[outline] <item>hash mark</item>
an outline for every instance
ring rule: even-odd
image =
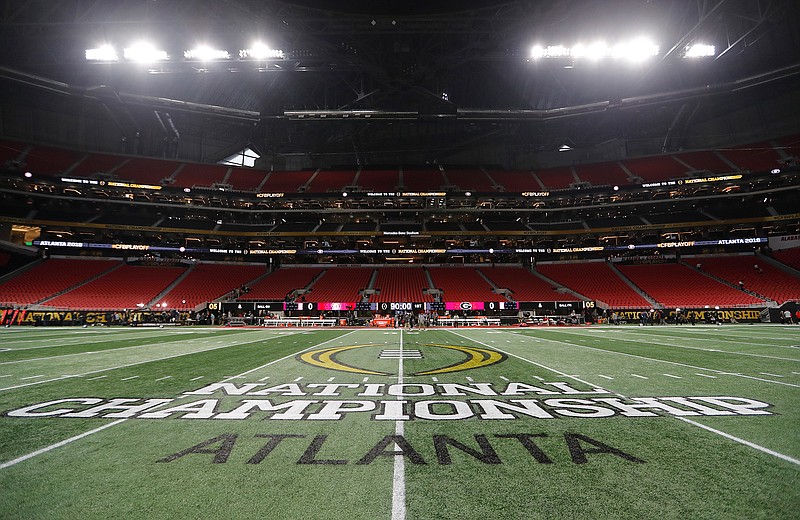
[[[782,378],[785,376],[770,373],[766,373],[762,372],[759,374],[775,377]]]
[[[327,379],[327,382],[331,382],[334,381],[335,377],[331,377]]]
[[[432,381],[434,382],[438,382],[438,378],[436,377],[432,377]]]
[[[362,381],[363,382],[368,382],[369,378],[370,377],[364,377]]]
[[[262,378],[257,381],[265,381],[265,380],[270,378],[270,376],[266,376]]]
[[[33,379],[41,377],[44,377],[44,375],[34,375],[36,376],[31,376],[20,378],[22,380]]]
[[[696,373],[696,375],[708,378],[716,378],[716,376],[708,375],[709,374]]]
[[[501,376],[500,375],[500,379],[504,380],[505,381],[510,381],[507,377]]]
[[[643,379],[650,379],[647,377],[636,374],[630,374],[634,377],[640,378]]]
[[[87,379],[87,381],[95,380],[105,378],[108,376],[106,375],[100,375],[102,376],[98,376],[91,378]]]
[[[677,376],[670,374],[666,374],[666,373],[662,375],[673,378],[679,379],[683,378],[681,376]]]
[[[161,378],[156,379],[155,381],[159,381],[167,379],[174,377],[170,375],[169,376],[165,376]]]
[[[303,376],[300,376],[293,380],[293,382],[297,382],[303,379]]]
[[[540,381],[543,381],[544,379],[542,377],[534,375],[535,376],[531,376],[534,378]]]
[[[604,378],[609,380],[613,380],[614,378],[609,376],[603,375],[598,375],[598,377]]]
[[[197,377],[190,379],[190,381],[194,381],[202,378],[205,376],[197,376]]]
[[[136,376],[132,376],[121,379],[121,381],[125,381],[141,377],[138,375],[134,375]]]
[[[466,378],[469,382],[473,382],[475,380],[472,377],[468,376]]]

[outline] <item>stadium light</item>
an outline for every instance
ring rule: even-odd
[[[239,50],[239,57],[242,59],[252,59],[261,60],[268,59],[283,58],[284,54],[283,50],[273,49],[261,42],[255,42],[250,48]]]
[[[645,38],[638,38],[625,42],[620,42],[612,46],[600,41],[589,44],[578,43],[571,47],[563,45],[551,45],[547,46],[537,45],[532,48],[530,56],[534,59],[565,59],[598,61],[606,58],[610,58],[632,62],[640,62],[657,55],[659,51],[659,47],[651,41]]]
[[[144,42],[139,42],[124,49],[123,54],[125,59],[141,63],[150,63],[169,59],[166,51],[157,49],[151,44]]]
[[[104,45],[97,48],[87,49],[85,51],[85,58],[89,61],[118,61],[118,56],[116,51],[111,45]]]
[[[686,47],[682,58],[693,58],[712,57],[716,55],[715,46],[706,44],[699,43],[697,44],[693,44]]]
[[[230,55],[227,50],[218,49],[214,49],[206,45],[202,45],[184,52],[184,57],[189,60],[209,61],[216,60],[225,60],[230,59]]]

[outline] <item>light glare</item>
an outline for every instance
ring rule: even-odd
[[[200,46],[184,52],[184,57],[187,59],[205,61],[229,59],[230,55],[227,50],[215,49],[208,46]]]
[[[715,46],[711,45],[703,44],[692,44],[694,45],[687,46],[683,58],[690,58],[711,57],[715,56]]]
[[[157,61],[168,60],[168,55],[166,51],[157,49],[151,44],[147,43],[138,43],[126,48],[125,47],[123,54],[124,58],[133,61],[143,63],[151,63]]]
[[[85,50],[85,54],[86,60],[93,61],[116,61],[119,59],[115,49],[109,45],[104,45],[100,47]]]
[[[273,49],[266,45],[260,42],[256,42],[249,49],[241,49],[238,56],[242,59],[252,58],[253,59],[259,59],[282,58],[284,57],[284,51],[277,49]]]

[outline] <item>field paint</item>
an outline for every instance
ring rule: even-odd
[[[80,434],[46,447],[22,456],[7,462],[0,464],[0,469],[4,469],[34,457],[65,445],[93,434],[116,425],[124,422],[129,419],[125,418],[104,425],[92,430]]]
[[[472,377],[468,376],[466,376],[467,381],[472,382],[475,380]]]
[[[136,376],[132,376],[121,379],[121,381],[125,381],[138,378],[141,377],[138,375],[134,375]]]
[[[354,333],[357,330],[352,330],[342,335],[306,348],[294,353],[289,354],[278,359],[269,362],[265,364],[246,371],[242,373],[223,380],[220,382],[226,382],[234,378],[238,378],[279,362],[293,357],[299,354],[318,347]],[[292,334],[297,334],[296,332]]]
[[[140,345],[135,345],[124,347],[106,349],[99,351],[91,351],[50,356],[11,361],[0,362],[0,365],[2,365],[29,362],[32,361],[39,361],[56,359],[64,357],[84,355],[90,355],[104,353],[113,353],[129,349],[153,347],[159,347],[164,345],[200,342],[211,343],[198,338],[187,341],[170,340],[170,341],[159,343],[147,343]],[[46,347],[31,347],[31,348],[19,349],[14,349],[14,351],[28,350],[32,348],[45,348]]]
[[[614,378],[612,377],[600,374],[597,376],[608,380],[613,380]]]
[[[650,379],[647,377],[636,374],[633,374],[632,372],[631,376],[642,379]]]
[[[699,341],[708,341],[748,345],[764,347],[764,342],[755,342],[741,341],[733,339],[724,339],[719,337],[719,335],[713,335],[713,337],[697,337],[703,335],[703,332],[698,332],[693,329],[689,329],[693,331],[692,339]],[[683,335],[658,334],[658,331],[653,331],[653,334],[622,329],[618,329],[620,333],[648,337],[657,337],[665,339],[682,339]],[[787,337],[766,337],[758,335],[758,339],[764,340],[766,339],[778,341],[792,341],[793,338]],[[765,345],[769,347],[782,348],[799,348],[795,346],[777,345]],[[736,330],[737,335],[746,335],[744,330]],[[723,332],[718,329],[714,329],[717,332]]]
[[[270,378],[272,376],[266,376],[264,377],[259,379],[258,381],[261,382],[266,380]]]
[[[108,377],[107,375],[100,375],[102,376],[97,376],[92,378],[88,378],[87,381],[97,380],[100,379]]]
[[[364,377],[362,381],[363,382],[367,382],[369,381],[369,377]]]
[[[507,377],[501,376],[500,375],[500,379],[501,379],[508,382],[509,381],[510,381]]]
[[[0,378],[11,377],[13,376],[11,374],[7,374],[5,375],[0,375]]]
[[[296,378],[292,381],[294,382],[298,382],[302,380],[303,378],[303,376],[301,376]],[[231,379],[234,377],[230,378]]]
[[[761,375],[765,375],[775,377],[782,378],[785,376],[776,374],[760,372]]]
[[[681,378],[683,377],[670,374],[665,373],[662,375],[669,377],[677,379],[683,379]]]
[[[531,376],[534,378],[540,381],[543,381],[544,379],[542,377],[534,375],[535,376]]]
[[[716,376],[709,375],[707,374],[698,373],[694,374],[702,377],[711,378],[717,379],[716,378]]]
[[[774,451],[767,448],[716,429],[691,420],[684,417],[677,416],[675,418],[726,438],[754,449],[758,450],[796,465],[800,465],[800,460],[791,457]]]
[[[22,380],[34,379],[37,378],[44,377],[44,374],[39,375],[31,376],[20,378]]]
[[[545,365],[533,361],[512,353],[504,351],[498,348],[489,345],[476,339],[473,339],[456,332],[453,330],[448,330],[450,333],[472,342],[474,342],[495,350],[502,353],[540,367],[557,374],[574,380],[593,388],[598,388],[598,386],[572,375],[570,375]],[[616,396],[625,397],[620,394],[609,392]],[[540,380],[544,380],[536,376],[532,376]]]
[[[220,349],[244,345],[251,343],[255,343],[263,340],[256,339],[256,340],[233,344],[213,347],[205,349],[168,356],[160,358],[137,362],[106,368],[95,370],[79,374],[69,375],[54,378],[50,379],[17,385],[9,387],[0,388],[0,391],[4,391],[40,384],[61,380],[72,377],[80,377],[101,372],[134,366],[142,364],[160,361],[190,355],[207,352]]]
[[[406,500],[405,471],[404,456],[394,456],[394,462],[392,484],[392,520],[405,520],[406,514]],[[404,375],[403,355],[398,357],[398,372],[397,385],[403,385]],[[395,435],[400,436],[404,435],[404,421],[398,420],[395,424]],[[402,354],[404,345],[402,329],[400,330],[399,349]],[[397,400],[404,399],[398,395]]]
[[[174,377],[170,375],[169,376],[165,376],[161,378],[154,380],[155,382],[168,379]]]
[[[634,339],[620,339],[623,341],[652,344],[691,350],[696,350],[710,352],[719,352],[728,354],[777,360],[795,362],[800,362],[800,359],[749,353],[699,347],[652,341],[653,335],[630,332],[627,333],[648,337],[648,341],[642,341]],[[586,336],[583,333],[571,331],[559,330],[560,333],[582,336]],[[758,346],[764,346],[762,343]],[[628,332],[623,330],[623,333]]]
[[[694,369],[711,371],[723,375],[729,375],[775,384],[793,387],[800,388],[800,385],[767,379],[736,373],[727,372],[720,370],[665,360],[644,356],[594,347],[563,341],[548,339],[547,341],[551,343],[598,351],[607,353],[651,361],[665,363]],[[513,334],[528,338],[531,338],[528,335],[516,332],[510,332]]]
[[[0,469],[6,468],[52,450],[88,436],[127,421],[127,417],[113,422],[64,440],[54,444],[7,462],[0,465]],[[254,371],[294,356],[296,352],[283,357],[256,368],[247,371],[234,377],[243,376]],[[332,341],[333,340],[329,340],[307,348],[300,352],[306,351]],[[351,334],[353,331],[344,334],[344,336]],[[179,398],[183,397],[183,395],[176,397]]]
[[[800,466],[800,460],[787,456],[751,442],[712,428],[691,420],[684,417],[676,416],[677,419],[719,435],[734,441],[784,460]],[[506,352],[505,354],[509,355],[535,365],[543,367],[565,377],[571,377],[559,371],[540,364],[511,353]],[[451,331],[450,332],[468,340],[487,346],[486,344],[477,340],[469,338]],[[597,386],[589,383],[576,378],[577,381],[590,386]],[[609,392],[622,398],[628,397],[616,392]]]

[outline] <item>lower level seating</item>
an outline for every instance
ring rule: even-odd
[[[800,300],[800,277],[794,276],[780,269],[765,261],[761,261],[753,255],[737,256],[713,257],[699,257],[695,260],[701,264],[701,270],[732,284],[741,284],[742,288],[767,297],[780,303],[790,300]]]
[[[506,301],[504,297],[492,292],[490,284],[478,273],[477,269],[470,267],[430,267],[429,272],[435,286],[443,291],[442,300],[447,301],[457,302],[482,301]]]
[[[567,292],[559,292],[549,283],[536,276],[528,270],[521,267],[498,267],[483,267],[479,270],[499,288],[505,288],[511,290],[513,299],[517,301],[578,301],[577,297]]]
[[[26,305],[35,303],[55,294],[75,286],[119,265],[119,261],[109,260],[92,260],[61,258],[53,258],[44,261],[0,285],[0,303],[12,305]]]
[[[429,294],[423,293],[423,289],[428,289],[429,285],[422,267],[383,267],[378,270],[374,288],[380,290],[379,294],[370,297],[370,301],[381,302],[433,302],[433,297]]]
[[[605,262],[581,262],[579,263],[539,263],[535,269],[543,275],[585,296],[590,299],[600,301],[615,309],[636,308],[646,308],[652,306],[649,302],[620,278],[616,272]]]

